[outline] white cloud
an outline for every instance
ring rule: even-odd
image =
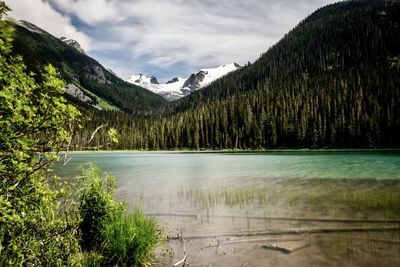
[[[193,65],[203,61],[205,66],[225,64],[235,61],[242,63],[255,60],[260,54],[264,52],[307,15],[322,5],[333,1],[315,0],[302,1],[252,0],[243,1],[227,0],[214,1],[200,0],[186,1],[172,0],[168,1],[146,0],[138,0],[130,2],[110,1],[119,4],[119,23],[109,25],[111,31],[115,32],[117,36],[124,36],[121,40],[127,44],[134,59],[147,55],[151,64],[167,68],[172,65],[183,61],[188,62],[192,61]],[[132,19],[136,23],[129,23]]]
[[[123,18],[118,15],[120,15],[120,11],[122,0],[112,0],[46,0],[55,5],[59,8],[68,13],[73,14],[77,16],[83,21],[91,25],[98,23],[111,21],[115,22]]]
[[[6,3],[8,4],[13,11],[8,14],[13,18],[19,20],[26,20],[42,28],[57,37],[65,36],[74,39],[79,42],[82,47],[85,51],[90,51],[91,47],[91,39],[84,33],[73,26],[69,17],[61,14],[54,9],[49,3],[38,0],[13,0]]]
[[[69,27],[71,32],[68,36],[78,40],[81,44],[85,44],[85,35],[70,24],[70,17],[78,18],[85,26],[86,33],[96,40],[92,45],[92,51],[101,62],[113,63],[109,66],[123,71],[119,72],[124,77],[133,69],[152,74],[154,69],[159,73],[171,73],[171,68],[184,64],[190,73],[196,71],[198,67],[211,67],[234,62],[245,63],[256,59],[308,15],[318,8],[336,0],[217,0],[58,0],[12,0],[17,14],[22,13],[21,17],[34,23],[53,33],[63,27]]]

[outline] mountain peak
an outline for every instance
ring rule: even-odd
[[[76,40],[70,39],[66,37],[61,37],[60,40],[73,47],[77,50],[82,53],[84,53],[86,52],[82,49],[80,45]]]
[[[176,77],[172,79],[167,82],[166,84],[176,83],[177,82],[181,79],[183,78],[177,77]]]
[[[148,85],[157,84],[155,85],[160,84],[155,76],[147,76],[141,73],[137,74],[135,74],[130,77],[127,81],[131,83],[139,85],[143,87],[144,84],[150,84]]]
[[[24,20],[20,20],[18,21],[18,25],[19,25],[32,32],[40,34],[47,34],[47,32],[35,25],[34,24]]]

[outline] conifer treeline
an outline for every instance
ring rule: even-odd
[[[93,119],[76,138],[76,149],[90,137],[90,132],[103,123],[107,123],[118,130],[120,142],[113,149],[181,149],[185,148],[200,149],[249,149],[295,147],[400,147],[400,1],[347,1],[320,9],[301,23],[253,64],[222,78],[208,87],[172,104],[166,109],[159,111],[157,116],[142,118],[126,114],[105,112],[94,114]],[[95,142],[100,144],[106,141],[105,130]]]

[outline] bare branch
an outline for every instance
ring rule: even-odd
[[[89,141],[88,142],[89,145],[90,143],[93,139],[96,133],[102,128],[108,126],[108,124],[103,124],[105,125],[102,125],[96,128],[94,132],[93,132]]]
[[[177,237],[181,240],[182,244],[183,251],[184,253],[184,257],[179,261],[174,264],[173,263],[173,267],[176,267],[182,264],[183,267],[186,265],[186,262],[188,254],[187,255],[186,248],[186,241],[183,237],[182,233],[182,229],[179,230],[181,231],[176,231],[177,233]]]

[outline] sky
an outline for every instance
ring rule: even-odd
[[[4,0],[13,9],[9,14],[12,18],[31,22],[57,37],[63,36],[77,40],[88,55],[99,61],[105,67],[111,69],[126,80],[130,75],[138,73],[156,76],[160,82],[165,82],[174,77],[186,77],[204,68],[210,68],[235,62],[242,65],[254,61],[306,17],[320,7],[338,1],[326,0]]]

